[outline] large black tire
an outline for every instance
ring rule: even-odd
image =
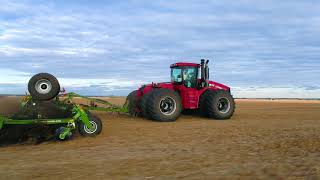
[[[53,75],[46,73],[41,73],[34,75],[29,81],[28,86],[28,90],[33,99],[39,101],[45,101],[50,100],[54,98],[59,94],[60,90],[60,85],[58,81]]]
[[[141,107],[142,115],[143,117],[148,119],[152,119],[147,108],[148,104],[146,103],[149,101],[150,97],[152,94],[154,90],[152,90],[150,91],[142,96],[140,107]]]
[[[150,92],[150,96],[147,99],[145,108],[146,112],[150,119],[162,122],[168,122],[175,121],[180,115],[182,110],[182,106],[181,99],[178,93],[172,90],[168,89],[155,89]]]
[[[134,91],[133,91],[127,96],[128,110],[129,115],[133,116],[137,116],[138,115],[136,111],[137,105],[137,95],[138,91],[136,90]]]
[[[221,90],[208,90],[201,95],[200,102],[200,110],[201,114],[207,117],[220,120],[230,119],[232,116],[235,110],[235,104],[234,99],[231,94],[227,91]]]
[[[87,113],[89,120],[94,127],[93,131],[92,129],[91,131],[90,129],[86,127],[84,123],[80,122],[78,128],[79,133],[83,136],[95,136],[101,133],[102,129],[102,122],[100,118],[94,115],[89,112],[87,112]]]

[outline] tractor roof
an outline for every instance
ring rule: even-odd
[[[199,67],[200,65],[201,64],[193,63],[183,62],[179,62],[174,64],[173,63],[170,67],[170,68],[177,67],[186,66]]]

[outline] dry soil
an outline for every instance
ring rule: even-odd
[[[0,148],[0,179],[141,179],[214,179],[218,178],[225,179],[282,179],[286,178],[301,179],[301,178],[320,179],[320,101],[286,100],[236,100],[237,108],[232,119],[225,121],[211,120],[197,116],[183,115],[175,122],[169,123],[159,123],[140,118],[130,117],[124,114],[120,115],[100,112],[95,112],[103,121],[103,132],[95,138],[85,138],[78,136],[67,142],[45,142],[38,145],[30,144],[17,144]],[[0,97],[0,114],[13,113],[18,107],[18,97]],[[124,102],[124,98],[105,98],[120,105]]]

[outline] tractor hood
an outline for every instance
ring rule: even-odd
[[[174,87],[174,85],[170,82],[163,82],[159,83],[153,83],[144,85],[140,88],[147,88],[145,87],[154,88],[164,88],[173,89]]]
[[[215,89],[222,89],[228,91],[230,91],[230,87],[227,86],[223,84],[213,81],[209,81],[209,87]]]
[[[138,96],[142,96],[144,94],[148,92],[154,88],[161,88],[174,89],[174,85],[170,82],[164,82],[160,83],[156,83],[146,84],[140,87],[138,92]]]

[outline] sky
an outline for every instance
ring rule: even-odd
[[[73,91],[85,95],[124,95],[144,84],[155,82],[170,81],[170,64],[183,61],[199,63],[201,58],[210,59],[210,74],[212,80],[231,86],[233,96],[240,98],[320,98],[320,0],[303,1],[299,0],[236,0],[171,0],[159,0],[155,1],[145,0],[101,0],[97,1],[83,0],[57,0],[53,1],[45,0],[0,0],[0,94],[24,94],[27,90],[27,84],[32,75],[41,72],[47,72],[56,76],[67,91]]]

